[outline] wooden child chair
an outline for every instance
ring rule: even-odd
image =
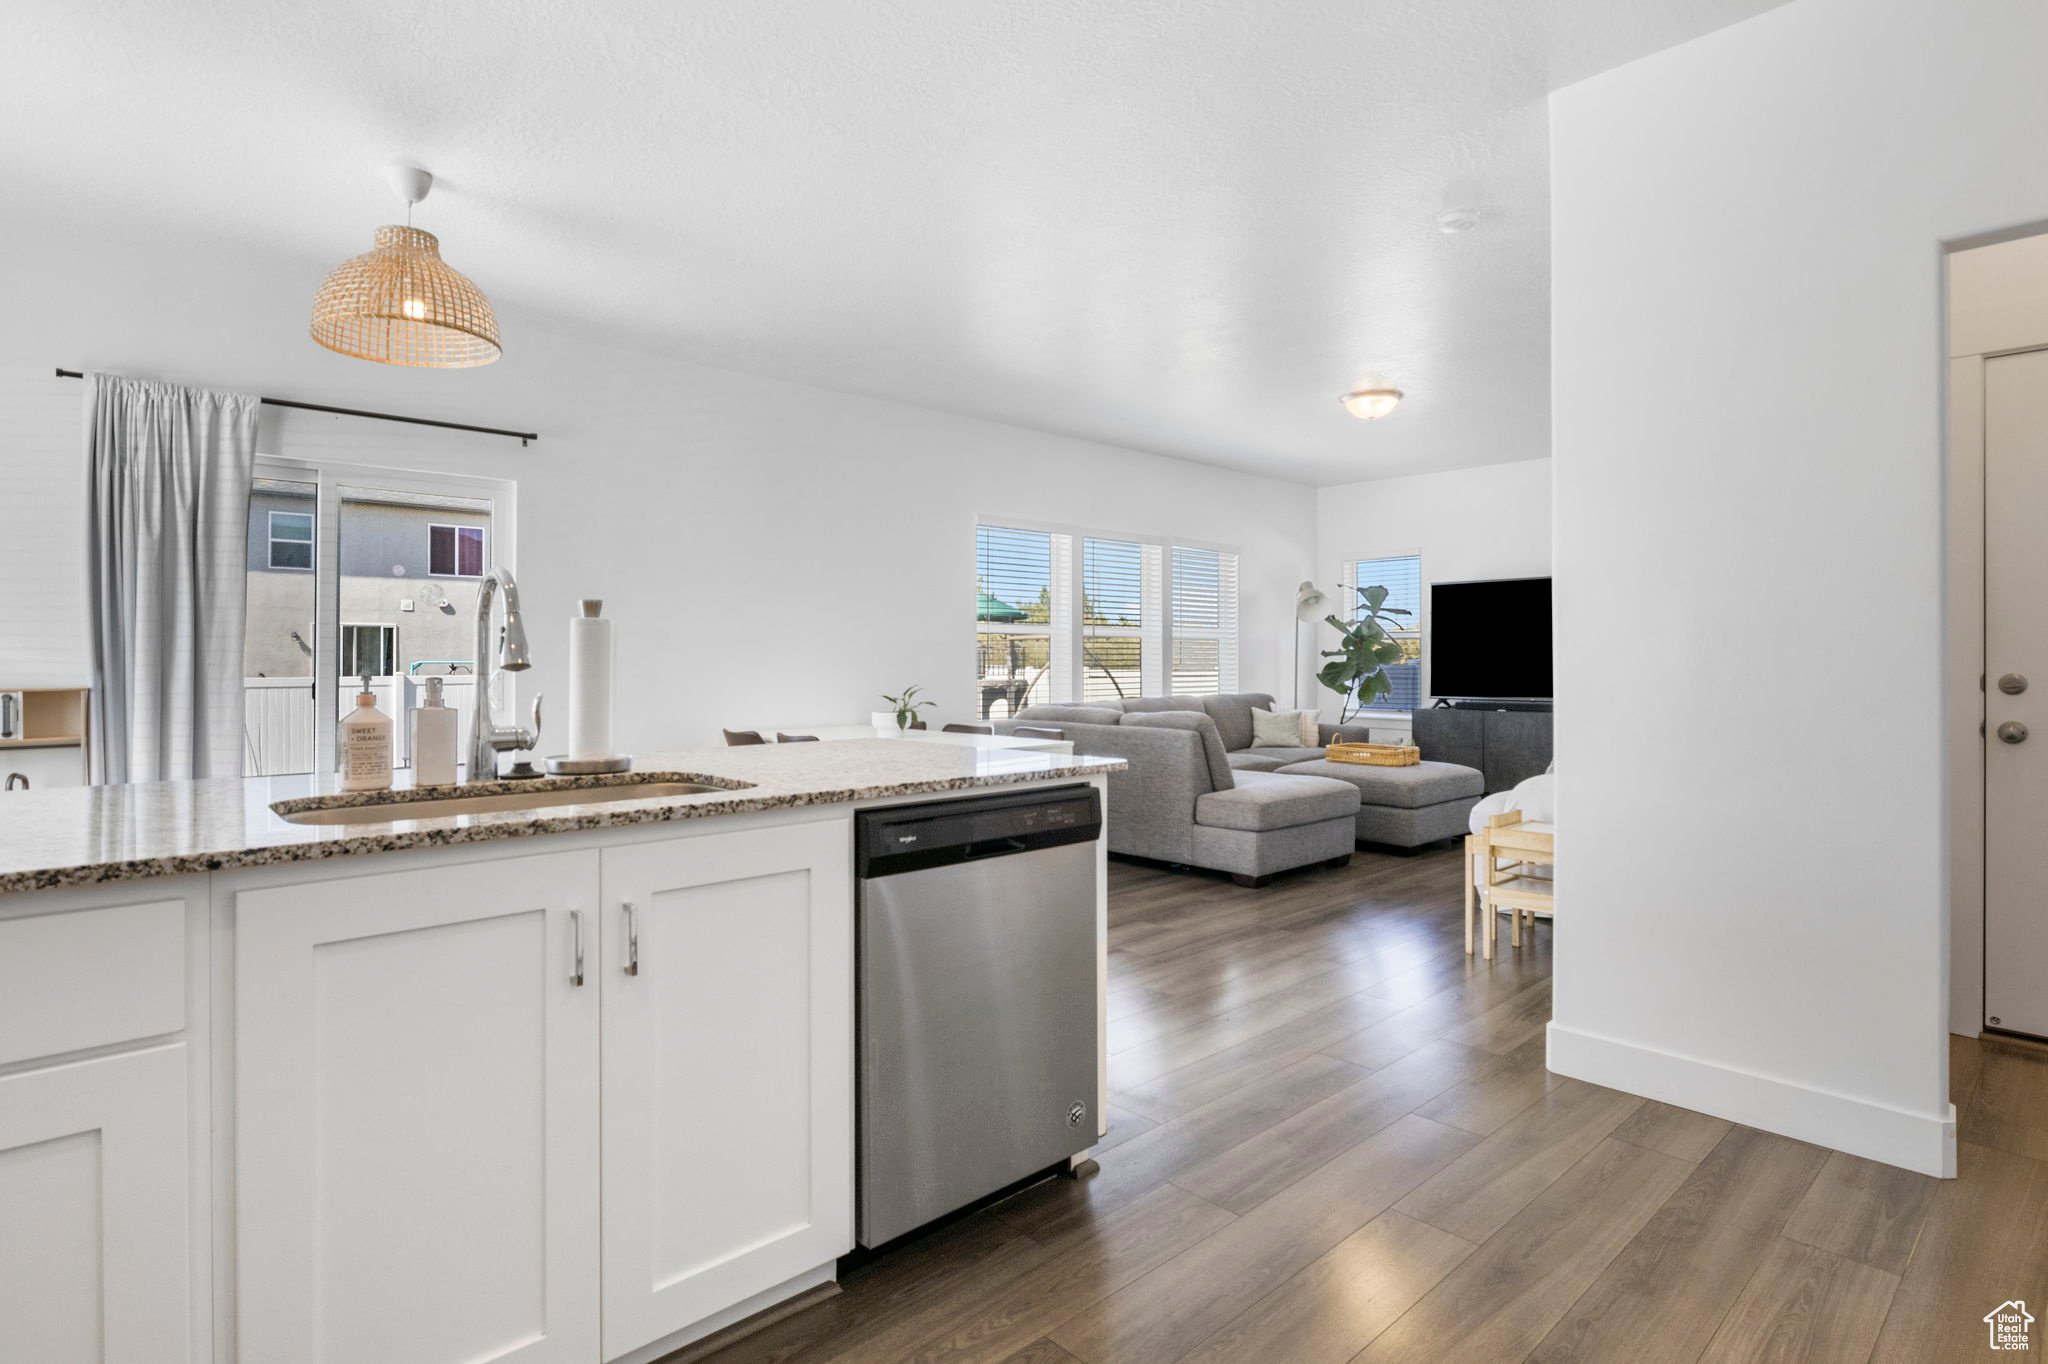
[[[1492,959],[1497,928],[1494,916],[1501,907],[1511,912],[1511,946],[1520,948],[1523,916],[1528,915],[1532,934],[1535,910],[1554,913],[1554,883],[1550,876],[1536,874],[1537,866],[1554,867],[1554,825],[1526,821],[1520,810],[1511,810],[1489,817],[1483,829],[1465,839],[1465,950],[1469,956],[1475,948],[1475,900],[1484,958]]]

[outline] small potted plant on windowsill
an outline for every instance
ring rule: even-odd
[[[919,709],[936,705],[932,701],[915,699],[921,689],[915,685],[907,687],[899,696],[882,695],[882,699],[891,704],[892,710],[871,713],[871,722],[881,735],[898,734],[910,730],[917,721]]]

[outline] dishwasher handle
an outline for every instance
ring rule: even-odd
[[[961,849],[962,859],[968,861],[1023,852],[1031,850],[1031,843],[1023,835],[984,840],[967,844]]]

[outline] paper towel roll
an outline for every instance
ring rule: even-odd
[[[611,622],[600,617],[601,601],[588,598],[581,603],[583,614],[570,621],[569,661],[570,689],[568,732],[569,758],[577,760],[612,758],[611,721],[613,646]]]

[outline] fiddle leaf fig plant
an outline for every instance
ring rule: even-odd
[[[909,730],[918,717],[918,709],[937,705],[934,701],[914,699],[921,689],[914,685],[905,688],[899,696],[882,695],[882,699],[889,703],[894,712],[899,730]]]
[[[1344,698],[1340,718],[1348,722],[1356,713],[1393,689],[1386,667],[1402,662],[1406,655],[1402,643],[1391,636],[1392,629],[1405,628],[1395,618],[1413,614],[1405,609],[1384,607],[1390,589],[1377,586],[1355,588],[1359,597],[1356,619],[1346,623],[1333,614],[1324,619],[1339,633],[1338,649],[1321,651],[1320,656],[1332,660],[1317,671],[1317,681]]]

